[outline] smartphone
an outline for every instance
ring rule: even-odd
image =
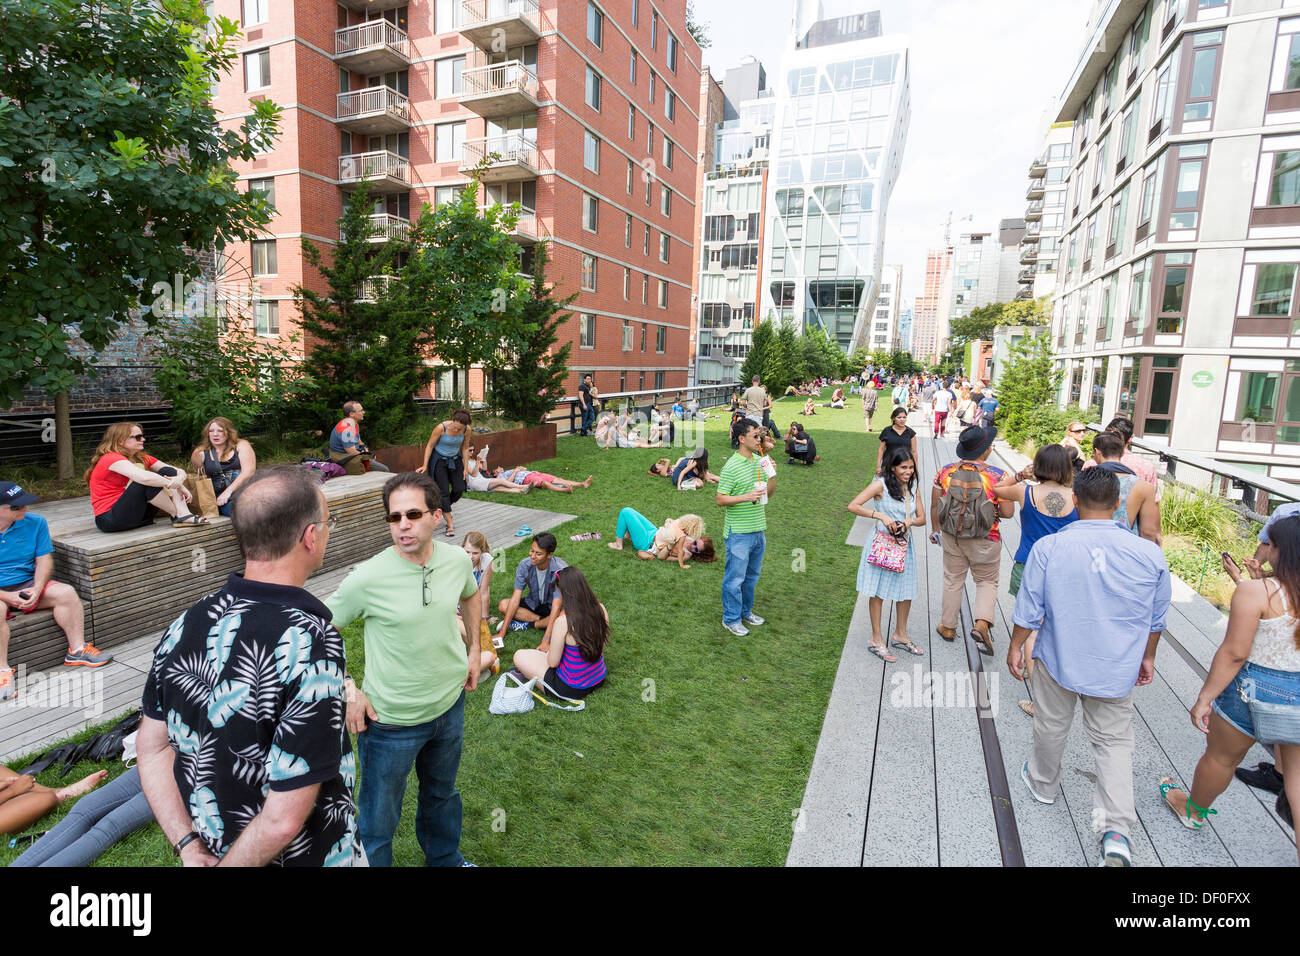
[[[1234,565],[1237,565],[1235,558],[1230,554],[1226,552],[1221,552],[1222,559],[1226,562],[1230,562]]]
[[[31,596],[31,591],[21,591],[18,596],[24,601],[30,600]]]

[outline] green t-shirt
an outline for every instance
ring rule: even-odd
[[[739,495],[751,492],[755,489],[755,483],[764,480],[762,470],[757,456],[749,458],[737,453],[732,455],[724,465],[716,493],[727,495]],[[743,502],[726,507],[723,536],[725,541],[732,532],[743,533],[765,531],[766,526],[764,505],[759,502]]]
[[[363,689],[382,723],[408,727],[434,720],[450,709],[458,698],[468,673],[467,648],[459,633],[456,616],[458,602],[478,592],[469,556],[461,547],[435,542],[433,557],[423,568],[403,558],[391,547],[356,567],[326,602],[339,629],[359,618],[364,618],[365,671]]]

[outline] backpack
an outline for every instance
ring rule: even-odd
[[[987,538],[997,519],[996,505],[988,498],[980,466],[969,462],[962,462],[951,472],[948,487],[940,499],[937,511],[942,532],[960,538],[980,539]]]

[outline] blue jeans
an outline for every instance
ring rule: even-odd
[[[414,764],[419,787],[416,817],[416,837],[429,866],[459,866],[465,861],[459,850],[462,822],[462,797],[454,787],[463,744],[465,697],[463,691],[449,711],[432,721],[407,727],[373,722],[357,738],[361,772],[360,793],[358,801],[358,830],[371,867],[392,866],[392,840],[400,817],[407,780]]]
[[[594,422],[595,414],[593,406],[589,405],[581,409],[581,418],[580,431],[585,435],[591,428]]]
[[[760,575],[765,546],[765,533],[761,531],[746,533],[733,532],[725,540],[725,567],[722,588],[723,622],[727,624],[738,623],[752,611],[756,583]]]
[[[152,822],[154,817],[142,791],[138,769],[132,768],[110,782],[77,800],[65,818],[36,842],[32,847],[11,863],[10,867],[87,867],[109,848],[136,830]]]

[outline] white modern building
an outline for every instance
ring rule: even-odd
[[[898,337],[898,327],[902,280],[902,267],[898,265],[888,265],[882,268],[880,289],[872,322],[868,345],[872,350],[879,349],[895,350]]]
[[[1044,139],[1042,150],[1031,162],[1025,215],[1026,227],[1020,251],[1017,299],[1037,299],[1055,292],[1058,262],[1066,223],[1066,189],[1070,174],[1073,137],[1073,123],[1057,122],[1050,126]]]
[[[792,318],[800,331],[829,330],[846,352],[868,343],[880,292],[888,201],[899,172],[910,113],[908,48],[906,38],[882,36],[878,11],[837,19],[823,19],[821,5],[795,2],[793,31],[777,79],[767,199],[766,231],[760,311],[763,318]]]
[[[1067,235],[1054,308],[1053,346],[1064,375],[1062,403],[1098,396],[1102,421],[1119,412],[1133,416],[1137,435],[1286,479],[1300,479],[1300,64],[1300,6],[1293,0],[1106,0],[1095,5],[1084,48],[1060,99],[1058,122],[1074,122],[1074,138],[1066,199]]]

